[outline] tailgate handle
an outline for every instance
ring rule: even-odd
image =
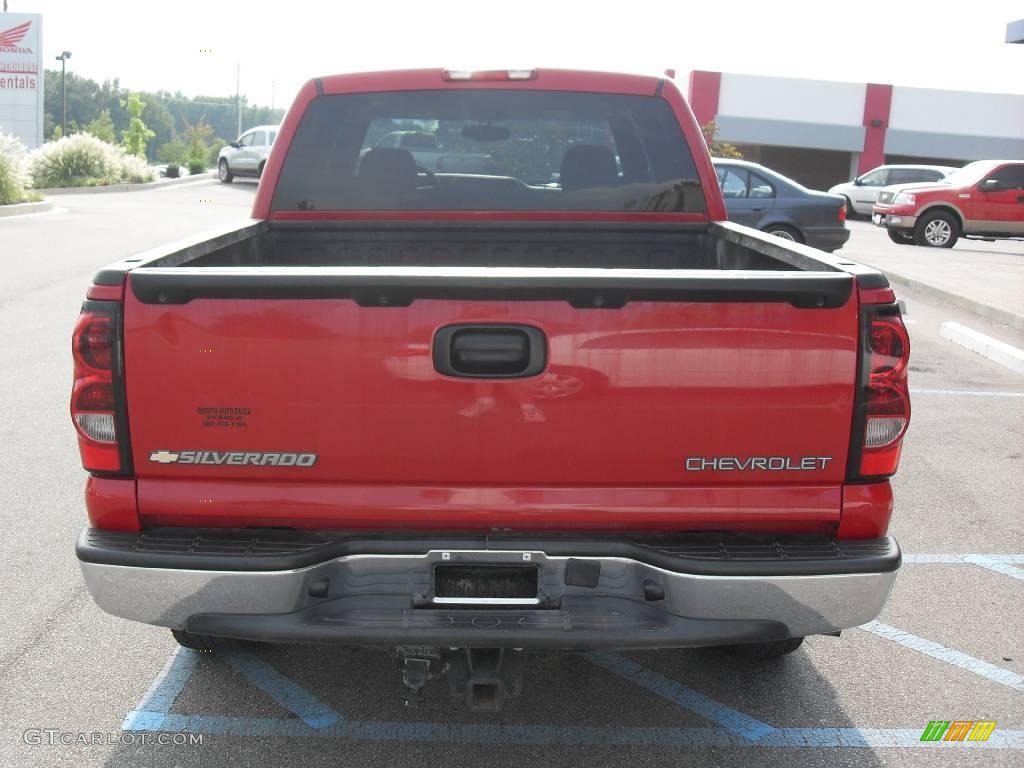
[[[435,335],[433,347],[433,357],[435,368],[438,372],[450,376],[474,378],[519,378],[538,375],[546,365],[547,346],[545,336],[539,328],[523,325],[450,325],[439,329]]]

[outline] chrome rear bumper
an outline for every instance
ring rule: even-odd
[[[830,633],[868,622],[879,615],[895,579],[900,556],[894,541],[882,568],[877,557],[867,563],[875,569],[854,573],[847,557],[841,573],[830,573],[800,565],[807,575],[783,573],[794,566],[779,562],[780,575],[687,573],[685,559],[673,570],[632,557],[552,554],[541,548],[439,548],[416,554],[350,554],[298,568],[275,570],[219,570],[157,567],[81,561],[87,587],[100,608],[114,615],[141,622],[214,635],[284,642],[333,642],[358,645],[492,646],[577,649],[699,646]],[[434,566],[455,563],[470,565],[528,564],[537,568],[538,597],[529,605],[513,605],[481,599],[453,605],[434,596]],[[737,562],[736,571],[750,570]]]

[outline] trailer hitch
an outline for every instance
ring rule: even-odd
[[[449,687],[453,696],[463,698],[471,711],[496,712],[501,710],[506,699],[517,697],[521,692],[526,660],[525,653],[519,649],[493,648],[470,648],[454,650],[447,657],[449,664]]]
[[[471,711],[496,712],[501,710],[505,701],[518,696],[522,689],[526,655],[521,649],[504,649],[478,648],[441,650],[427,647],[398,647],[393,651],[401,670],[406,692],[403,698],[406,706],[414,708],[423,703],[423,688],[431,681],[448,674],[449,692],[456,698],[463,699]]]

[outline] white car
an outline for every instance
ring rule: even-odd
[[[882,165],[856,178],[852,181],[839,184],[829,189],[829,193],[845,196],[848,217],[856,215],[870,216],[879,192],[883,187],[897,184],[941,181],[957,169],[953,167],[928,165]]]
[[[265,163],[280,127],[279,125],[264,125],[251,128],[221,150],[218,157],[218,178],[223,183],[230,183],[235,176],[252,176],[257,178],[261,176]]]

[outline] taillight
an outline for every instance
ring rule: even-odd
[[[848,475],[853,479],[875,479],[891,476],[897,469],[904,435],[910,421],[910,403],[908,386],[909,338],[896,305],[863,307],[861,354],[856,414]]]
[[[130,470],[127,436],[127,423],[120,349],[120,303],[108,301],[86,301],[73,333],[74,378],[71,401],[71,416],[77,431],[83,467],[92,472],[127,474]]]
[[[847,213],[845,203],[839,206],[838,213],[838,221],[841,223],[845,223],[847,218]]]

